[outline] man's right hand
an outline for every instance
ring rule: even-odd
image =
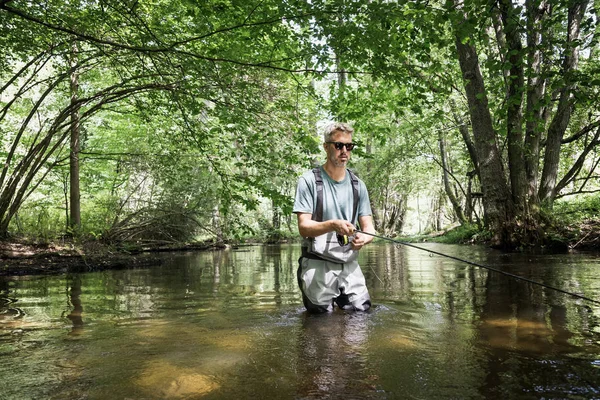
[[[345,236],[351,236],[354,232],[355,229],[353,225],[349,222],[344,220],[338,219],[334,220],[331,220],[332,227],[335,232],[340,235]]]

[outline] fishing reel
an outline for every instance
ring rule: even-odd
[[[339,245],[343,247],[348,245],[351,243],[353,236],[351,236],[336,234],[337,236],[337,240]]]

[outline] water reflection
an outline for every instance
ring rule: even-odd
[[[600,396],[600,308],[554,291],[420,251],[391,245],[374,244],[361,253],[361,262],[375,306],[369,313],[334,312],[322,315],[305,314],[295,278],[300,248],[295,245],[246,247],[236,250],[166,255],[162,264],[153,268],[98,272],[65,276],[0,278],[0,393],[7,398],[201,398],[205,399],[256,398],[517,398],[592,398]],[[600,286],[594,257],[584,255],[556,256],[507,255],[475,247],[428,245],[437,250],[492,266],[502,266],[506,271],[589,296],[600,296]]]
[[[67,282],[71,281],[69,292],[69,303],[72,307],[71,312],[65,317],[72,322],[72,328],[69,334],[75,336],[77,336],[83,333],[84,322],[82,316],[83,310],[81,298],[82,291],[81,284],[81,277],[78,275],[67,277]]]
[[[18,327],[21,325],[20,321],[25,314],[23,310],[16,305],[17,299],[10,296],[10,282],[6,281],[0,280],[0,327]],[[0,330],[0,335],[3,333]]]
[[[336,398],[353,398],[359,394],[363,399],[373,388],[369,381],[374,381],[378,378],[370,372],[368,366],[368,359],[365,354],[368,340],[368,313],[347,313],[337,310],[332,313],[318,315],[303,313],[302,318],[302,325],[297,342],[299,364],[298,368],[299,382],[297,394],[300,398],[313,399],[328,397],[334,394]]]

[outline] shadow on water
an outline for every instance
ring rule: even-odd
[[[165,262],[152,268],[51,276],[0,277],[0,399],[46,398],[65,399],[92,398],[173,399],[290,398],[302,399],[547,398],[600,398],[600,308],[564,294],[420,251],[387,244],[372,244],[359,256],[375,306],[369,313],[350,313],[339,310],[321,316],[304,313],[295,278],[299,248],[293,245],[248,247],[240,250],[165,255]],[[512,273],[599,299],[600,295],[597,255],[507,255],[482,248],[428,244],[437,250],[504,269]]]

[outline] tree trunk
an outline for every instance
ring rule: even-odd
[[[547,0],[526,0],[526,5],[528,17],[527,22],[528,73],[526,114],[525,135],[525,167],[527,182],[527,193],[530,210],[538,208],[539,200],[537,189],[539,176],[540,142],[544,128],[544,109],[543,100],[545,92],[545,80],[542,76],[543,54],[540,47],[542,41],[541,24],[548,5]]]
[[[443,228],[444,212],[444,204],[445,202],[444,191],[440,189],[438,193],[437,207],[436,216],[436,223],[435,230],[440,232]]]
[[[221,224],[221,220],[220,211],[218,205],[213,206],[212,217],[212,224],[213,230],[215,233],[217,242],[223,242],[224,240]]]
[[[275,203],[272,199],[271,203],[272,207],[272,226],[274,230],[279,230],[281,226],[281,215],[279,207],[275,205]]]
[[[427,220],[425,230],[434,232],[439,230],[438,228],[440,217],[442,205],[441,198],[442,200],[442,190],[438,189],[435,194],[431,199],[429,207],[429,212],[427,216]]]
[[[463,117],[458,114],[456,110],[456,104],[453,102],[450,103],[455,122],[466,146],[472,163],[474,167],[476,175],[479,177],[480,176],[479,169],[479,163],[476,149],[472,139],[469,133],[468,122],[464,121]]]
[[[78,101],[78,92],[79,88],[78,79],[78,72],[76,68],[77,46],[75,41],[72,47],[72,52],[70,82],[71,103],[70,124],[70,217],[69,226],[75,232],[79,230],[81,226],[80,188],[80,171],[79,167],[80,139],[80,119]]]
[[[568,28],[562,72],[565,81],[563,86],[560,91],[559,99],[556,113],[549,127],[548,131],[542,176],[539,191],[539,198],[544,203],[551,206],[556,196],[556,186],[558,178],[558,170],[560,159],[560,149],[562,140],[565,132],[570,121],[572,110],[572,95],[576,87],[572,81],[572,75],[576,70],[578,65],[579,49],[578,45],[576,44],[579,39],[581,23],[588,1],[586,0],[574,0],[569,7],[568,18]]]
[[[479,66],[478,57],[474,46],[463,42],[457,29],[456,36],[456,45],[458,58],[464,81],[475,144],[479,163],[480,176],[483,195],[484,223],[493,234],[493,245],[508,244],[509,236],[506,231],[506,223],[513,220],[514,212],[511,196],[504,173],[501,159],[497,144],[484,83]]]
[[[447,155],[445,139],[444,139],[442,134],[440,131],[438,141],[439,139],[439,145],[441,156],[441,161],[442,165],[443,175],[442,175],[445,192],[452,206],[457,218],[460,222],[462,224],[467,222],[460,202],[457,197],[454,193],[449,177],[449,168],[448,155]]]
[[[557,193],[564,188],[569,184],[577,177],[584,165],[586,159],[589,153],[597,147],[600,143],[600,127],[598,127],[593,137],[584,145],[583,149],[577,159],[571,167],[565,174],[561,180],[556,184],[556,191]]]
[[[519,17],[515,10],[511,0],[501,0],[499,3],[506,42],[506,57],[509,67],[507,83],[507,146],[510,183],[513,202],[519,212],[527,212],[526,179],[524,156],[523,122],[523,114],[522,110],[524,91],[523,51],[518,23]]]

